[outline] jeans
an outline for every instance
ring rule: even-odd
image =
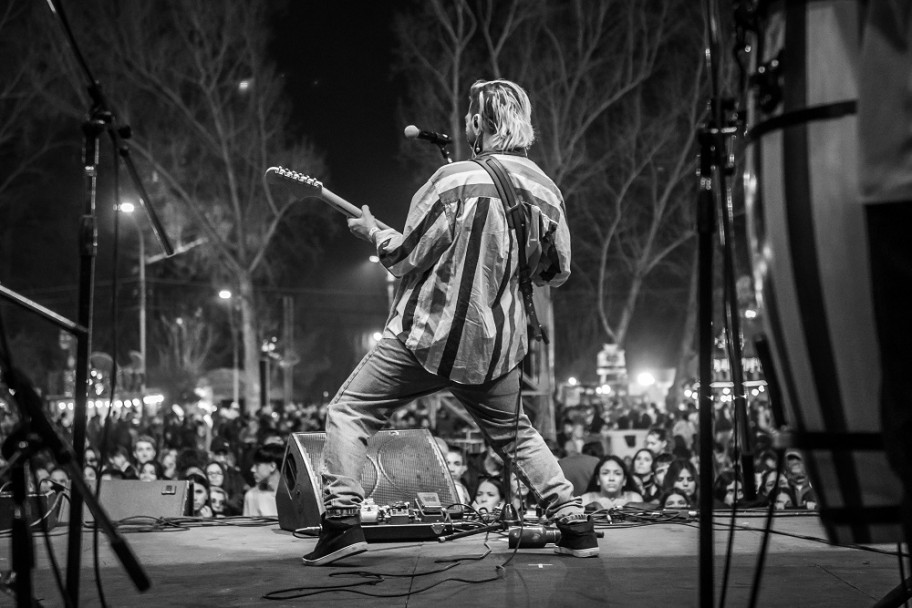
[[[359,482],[361,469],[366,457],[368,439],[380,430],[394,410],[418,398],[446,388],[463,404],[495,451],[502,456],[512,456],[516,407],[520,394],[520,371],[518,367],[491,382],[479,385],[461,385],[428,372],[399,340],[393,337],[384,337],[364,358],[351,374],[328,407],[321,473],[323,484],[323,500],[328,518],[358,515],[365,493]],[[529,488],[550,520],[583,513],[580,497],[573,497],[573,486],[565,477],[554,456],[521,408],[516,438],[514,471]]]

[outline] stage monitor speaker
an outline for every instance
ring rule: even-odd
[[[48,492],[44,494],[28,494],[28,520],[33,529],[40,530],[41,526],[40,522],[42,517],[44,518],[48,529],[54,528],[58,523],[58,516],[60,509],[60,505],[66,502],[66,498],[62,493],[54,492]],[[0,532],[11,531],[15,505],[12,492],[1,492],[0,497]]]
[[[184,480],[164,480],[148,481],[115,479],[102,481],[99,501],[111,521],[116,523],[133,517],[154,518],[170,518],[190,515],[192,505],[191,482]],[[94,518],[87,507],[85,513],[85,522],[93,522]]]
[[[418,492],[436,492],[443,506],[458,502],[455,486],[439,446],[427,429],[412,430],[381,431],[369,440],[367,458],[362,468],[360,481],[367,498],[372,498],[377,505],[388,505],[400,502],[415,504]],[[280,528],[287,530],[319,526],[322,512],[322,482],[319,474],[325,437],[323,432],[293,433],[287,443],[276,499]]]
[[[892,471],[883,450],[879,400],[881,369],[877,347],[864,210],[858,195],[858,135],[856,107],[863,2],[856,0],[829,0],[812,3],[771,3],[762,20],[753,55],[756,90],[748,111],[750,127],[746,149],[745,199],[756,290],[764,329],[769,341],[773,369],[763,371],[779,385],[787,425],[796,432],[791,446],[802,450],[819,501],[822,521],[831,540],[843,543],[895,542],[901,538],[899,520],[903,484]]]

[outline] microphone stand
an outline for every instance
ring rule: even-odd
[[[703,10],[706,27],[706,60],[710,83],[709,116],[698,133],[700,168],[699,191],[697,205],[698,261],[698,287],[699,415],[700,475],[699,507],[699,605],[703,608],[712,608],[714,604],[713,571],[713,508],[712,481],[714,477],[714,402],[711,385],[713,381],[713,300],[714,234],[716,230],[717,198],[722,202],[719,214],[722,223],[719,235],[722,247],[724,288],[726,307],[727,351],[733,382],[736,433],[740,433],[745,498],[752,501],[756,496],[753,475],[753,456],[747,431],[746,397],[744,393],[741,351],[741,339],[735,288],[732,237],[731,191],[726,179],[733,171],[732,155],[727,153],[727,139],[737,132],[737,127],[727,123],[725,111],[729,105],[722,99],[720,91],[720,55],[718,8],[715,0],[703,0]]]
[[[85,76],[90,100],[89,119],[83,124],[84,144],[83,163],[86,195],[84,213],[80,221],[80,254],[78,323],[88,331],[77,343],[73,427],[73,449],[80,464],[84,453],[87,418],[87,394],[93,311],[95,261],[97,249],[96,198],[97,168],[99,161],[98,138],[103,131],[107,131],[115,148],[123,159],[140,197],[141,205],[149,217],[154,233],[166,256],[173,255],[173,249],[152,206],[123,140],[130,136],[130,127],[116,127],[116,119],[98,81],[94,77],[77,44],[60,0],[49,0],[48,6],[61,25],[65,38],[76,62]],[[68,551],[66,584],[68,593],[73,602],[78,602],[81,555],[83,500],[89,493],[80,491],[72,493],[68,540]],[[81,470],[72,477],[81,479]]]

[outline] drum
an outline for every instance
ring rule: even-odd
[[[879,399],[880,369],[872,302],[866,228],[858,191],[856,114],[857,83],[863,3],[856,0],[824,0],[809,2],[780,2],[761,5],[760,29],[753,52],[753,92],[748,110],[750,124],[746,148],[745,192],[754,279],[764,327],[772,352],[773,370],[765,370],[778,383],[788,425],[796,432],[794,446],[804,451],[808,472],[818,495],[822,520],[830,538],[837,542],[895,542],[902,537],[899,525],[902,485],[888,465],[882,445]]]

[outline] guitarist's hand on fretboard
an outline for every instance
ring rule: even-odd
[[[347,221],[349,229],[355,236],[374,245],[373,238],[377,231],[381,229],[367,205],[361,206],[361,217],[355,218],[349,218]]]

